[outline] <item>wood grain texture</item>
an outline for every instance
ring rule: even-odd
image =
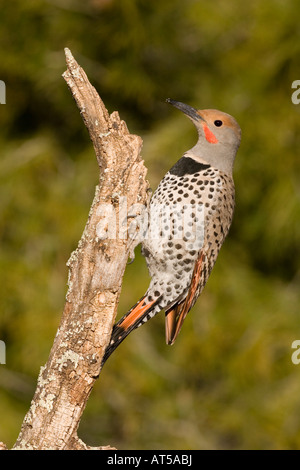
[[[24,419],[21,430],[14,449],[84,449],[90,448],[77,437],[77,431],[82,414],[94,384],[101,371],[101,360],[109,340],[117,309],[125,267],[132,247],[129,240],[125,237],[106,238],[98,236],[97,227],[103,213],[103,207],[112,207],[112,213],[118,218],[119,202],[122,198],[126,198],[128,210],[133,204],[147,204],[148,183],[145,178],[147,171],[141,158],[142,139],[138,136],[130,134],[125,123],[116,112],[109,114],[97,92],[68,49],[65,49],[67,69],[63,76],[70,89],[78,107],[93,144],[99,168],[99,184],[96,188],[87,223],[77,248],[71,255],[68,264],[69,269],[68,290],[64,309],[61,320],[47,363],[41,368],[35,393],[29,410]]]

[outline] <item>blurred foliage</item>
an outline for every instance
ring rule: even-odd
[[[97,165],[87,133],[75,104],[61,75],[65,69],[63,48],[68,47],[85,70],[110,111],[118,110],[132,132],[142,135],[144,141],[143,156],[149,169],[148,176],[153,188],[181,154],[195,143],[196,134],[189,120],[163,102],[168,96],[200,108],[219,108],[234,115],[242,126],[243,136],[235,167],[237,206],[233,225],[205,291],[188,317],[176,344],[171,348],[164,344],[164,315],[159,315],[124,342],[107,363],[94,389],[80,427],[80,437],[89,444],[109,444],[123,449],[300,449],[300,367],[291,362],[291,343],[300,337],[299,315],[300,187],[299,179],[300,107],[291,102],[291,82],[300,78],[299,61],[300,46],[299,5],[295,0],[238,1],[170,0],[155,3],[144,0],[28,0],[3,3],[0,29],[1,55],[0,79],[5,81],[7,89],[6,105],[0,107],[1,146],[0,169],[0,338],[7,344],[7,365],[0,365],[0,438],[10,446],[14,443],[33,394],[39,367],[46,362],[63,308],[67,277],[66,261],[81,236],[97,182]],[[126,271],[119,312],[123,313],[142,295],[149,281],[144,259],[137,253],[136,261]]]

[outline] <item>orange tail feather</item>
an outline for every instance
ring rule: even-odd
[[[108,358],[112,353],[119,345],[129,334],[133,329],[137,328],[147,314],[151,312],[156,305],[159,299],[155,299],[147,304],[145,304],[145,297],[142,297],[137,304],[133,306],[131,310],[124,315],[114,326],[113,328],[110,342],[106,350],[102,360],[102,366]]]

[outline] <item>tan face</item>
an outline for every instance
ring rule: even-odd
[[[203,129],[204,135],[207,141],[212,144],[222,143],[226,144],[235,141],[238,146],[241,138],[241,130],[238,124],[234,118],[228,114],[221,111],[216,110],[212,109],[207,109],[205,110],[198,110],[197,115],[201,118],[196,122],[194,122],[199,130]]]
[[[183,112],[191,119],[198,131],[198,141],[195,146],[186,153],[195,159],[202,162],[206,162],[226,173],[231,174],[235,158],[241,139],[241,130],[238,124],[234,118],[228,114],[214,109],[197,110],[189,105],[170,99],[166,101]]]

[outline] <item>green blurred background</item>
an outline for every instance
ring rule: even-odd
[[[0,365],[0,439],[11,447],[15,441],[34,392],[39,368],[46,362],[64,305],[67,276],[66,262],[81,236],[98,179],[97,164],[89,138],[74,101],[61,75],[65,69],[64,47],[69,47],[111,112],[117,109],[132,133],[141,135],[144,142],[142,154],[148,168],[148,178],[153,189],[168,169],[196,140],[196,132],[188,119],[165,103],[167,96],[199,108],[218,108],[235,116],[244,132],[235,167],[237,204],[233,226],[204,292],[189,315],[174,346],[165,346],[164,315],[160,315],[131,335],[108,361],[93,391],[80,426],[79,435],[89,445],[111,445],[121,449],[300,449],[300,367],[291,362],[291,343],[300,337],[299,285],[300,195],[299,171],[300,107],[291,102],[292,82],[300,78],[299,59],[300,53],[299,2],[292,0],[239,1],[167,0],[156,2],[145,0],[17,0],[1,4],[0,44],[1,48],[0,79],[6,83],[6,104],[0,106],[0,337],[7,345],[7,365]],[[119,311],[120,316],[144,293],[149,281],[144,259],[137,253],[136,260],[126,271]]]

